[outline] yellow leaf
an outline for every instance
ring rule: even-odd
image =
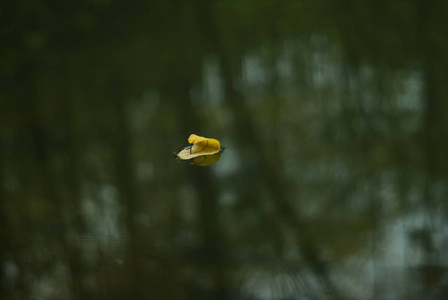
[[[207,140],[207,138],[201,137],[195,134],[191,134],[188,139],[188,141],[190,144],[194,144],[202,141]]]
[[[209,142],[208,140],[202,140],[195,143],[194,142],[190,148],[190,153],[193,154],[197,153],[201,153],[207,150]]]
[[[191,145],[190,147],[183,150],[176,154],[179,159],[183,160],[187,160],[202,156],[213,155],[219,153],[221,150],[220,142],[218,140],[209,138],[202,137],[194,134],[191,134],[188,139],[188,141]]]

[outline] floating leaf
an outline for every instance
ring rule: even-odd
[[[185,148],[178,153],[175,153],[178,158],[182,160],[196,159],[198,160],[193,161],[194,164],[203,166],[212,164],[219,160],[220,155],[213,158],[202,157],[207,156],[212,156],[218,154],[220,154],[221,150],[220,142],[215,139],[202,137],[194,134],[191,134],[188,139],[188,141],[191,145]]]

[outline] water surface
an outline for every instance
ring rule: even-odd
[[[2,63],[0,97],[0,299],[445,299],[448,295],[447,249],[448,137],[448,44],[444,3],[413,1],[365,2],[301,1],[237,1],[144,2],[82,1],[70,6],[60,3],[12,3],[1,9]],[[192,133],[216,139],[226,148],[217,163],[206,167],[177,162],[172,153],[187,144],[187,137]]]

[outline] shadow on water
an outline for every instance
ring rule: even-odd
[[[124,4],[114,1],[82,1],[69,6],[63,3],[11,3],[1,6],[2,63],[0,97],[0,299],[444,299],[448,297],[447,240],[448,120],[448,40],[445,33],[447,4],[435,1],[365,1],[361,3],[325,1],[196,1],[181,2],[139,1]],[[192,133],[217,139],[227,150],[195,157],[183,164],[170,156]]]

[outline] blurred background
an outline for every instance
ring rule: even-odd
[[[37,1],[3,1],[0,7],[0,299],[234,299],[238,300],[341,299],[448,299],[448,40],[448,2],[439,0],[344,1],[330,0],[225,0],[119,1],[113,0]],[[186,145],[191,133],[219,140],[226,149],[216,164],[204,168],[176,161],[171,153]]]

